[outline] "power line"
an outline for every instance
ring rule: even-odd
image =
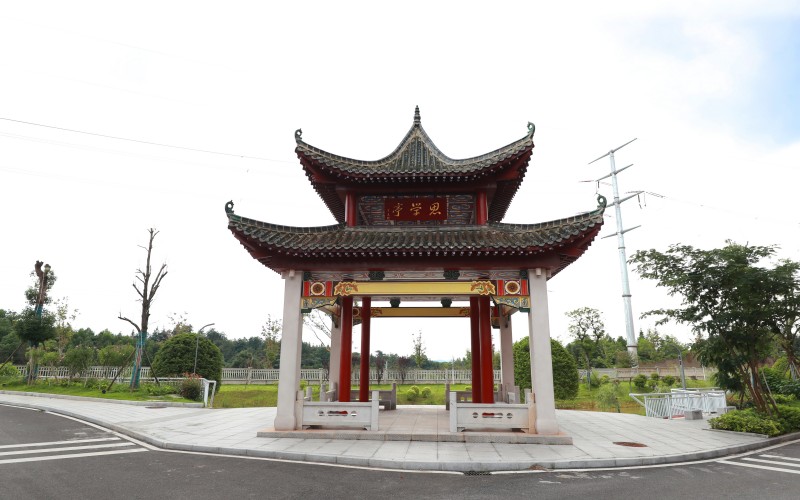
[[[288,161],[230,153],[179,146],[167,144],[109,135],[55,126],[13,119],[4,117],[0,117],[1,120],[63,131],[88,135],[105,138],[125,141],[156,146],[218,155],[236,157],[236,158],[287,163],[293,163]]]

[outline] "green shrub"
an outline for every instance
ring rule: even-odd
[[[140,389],[145,391],[148,394],[152,396],[161,396],[178,393],[179,391],[177,387],[171,385],[165,384],[158,385],[154,383],[147,383],[142,385]]]
[[[656,372],[655,372],[650,375],[650,379],[654,381],[659,381],[660,379],[660,375]]]
[[[202,384],[199,377],[191,374],[187,374],[188,376],[182,381],[180,389],[180,395],[185,398],[196,401],[202,400],[203,395]]]
[[[590,377],[589,379],[589,383],[590,387],[595,388],[599,387],[601,385],[601,381],[599,377],[596,373],[592,372]]]
[[[430,388],[428,387],[424,387],[421,391],[420,395],[421,395],[422,398],[426,399],[430,397],[432,392]]]
[[[767,416],[756,413],[753,409],[746,410],[735,410],[709,420],[711,427],[715,429],[762,434],[772,437],[782,434],[784,431],[780,423]]]
[[[419,391],[413,391],[414,387],[410,388],[406,391],[406,399],[410,402],[416,401],[419,396]]]
[[[662,381],[667,387],[671,387],[676,382],[676,378],[673,376],[669,375],[662,377]]]
[[[9,363],[4,366],[0,369],[0,377],[19,377],[20,373],[18,369],[14,366]]]
[[[793,395],[777,394],[773,394],[772,396],[776,404],[787,404],[797,400],[797,398]]]
[[[633,383],[635,387],[639,389],[643,389],[646,387],[647,383],[648,380],[646,376],[642,374],[640,374],[633,378]]]
[[[93,347],[83,346],[78,346],[67,350],[62,363],[68,368],[70,378],[80,375],[90,367],[95,357],[95,353]]]
[[[605,384],[600,387],[595,397],[595,398],[602,410],[606,410],[610,408],[615,408],[619,412],[621,411],[617,392],[617,384]]]
[[[646,382],[647,387],[652,391],[654,392],[658,391],[660,382],[659,380],[655,380],[651,379]]]
[[[774,393],[785,395],[790,395],[796,398],[800,399],[800,379],[796,380],[786,379],[775,383],[771,388]]]
[[[217,380],[216,391],[220,389],[223,363],[223,355],[219,348],[207,338],[198,336],[190,333],[176,335],[165,341],[153,360],[152,369],[155,374],[160,377],[178,377],[193,371],[195,356],[195,351],[197,347],[197,374],[203,378]]]
[[[600,385],[605,385],[609,383],[610,381],[610,377],[607,375],[603,375],[600,379]]]
[[[787,433],[800,430],[800,408],[779,404],[778,406],[779,414],[777,418],[783,424],[784,430]]]
[[[409,391],[414,392],[416,396],[419,396],[420,394],[420,389],[415,385],[414,385],[409,388]]]

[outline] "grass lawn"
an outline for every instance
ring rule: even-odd
[[[69,385],[62,385],[58,383],[49,383],[45,381],[39,381],[32,385],[27,385],[24,379],[6,379],[0,379],[0,390],[56,394],[119,400],[146,401],[194,402],[174,394],[162,395],[152,395],[143,390],[130,391],[127,384],[115,384],[110,392],[103,393],[97,387],[91,388],[84,387],[83,381],[76,381]]]

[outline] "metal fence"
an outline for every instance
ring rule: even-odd
[[[629,394],[635,401],[644,406],[648,417],[665,418],[684,417],[686,411],[700,410],[704,413],[720,413],[727,405],[725,393],[717,389],[690,390],[674,389],[669,393],[653,393],[647,394],[635,393]]]

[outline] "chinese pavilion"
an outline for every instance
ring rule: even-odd
[[[423,129],[417,107],[412,126],[393,153],[373,162],[334,155],[304,142],[301,129],[295,132],[297,154],[309,181],[339,224],[317,227],[290,227],[249,219],[234,213],[232,201],[226,205],[228,228],[254,258],[283,277],[285,287],[276,431],[296,429],[295,400],[299,379],[303,313],[318,308],[332,316],[330,380],[338,383],[338,401],[350,401],[353,322],[361,322],[361,353],[359,401],[368,400],[371,321],[376,318],[417,317],[468,317],[472,362],[472,397],[474,403],[494,403],[491,327],[500,330],[501,383],[513,385],[513,359],[510,315],[518,311],[528,315],[536,433],[553,435],[559,431],[555,416],[546,282],[583,254],[601,229],[606,199],[600,197],[597,209],[572,217],[534,224],[509,224],[501,222],[527,171],[533,148],[534,125],[529,122],[527,135],[503,147],[474,158],[452,159],[441,152]],[[415,307],[408,305],[433,302],[442,306]]]

